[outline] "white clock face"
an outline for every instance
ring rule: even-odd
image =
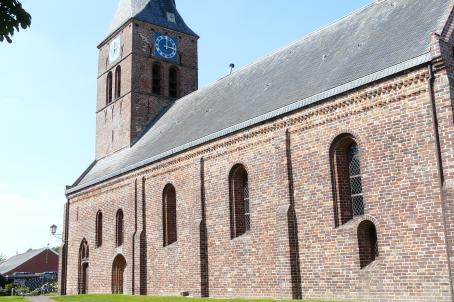
[[[121,52],[121,41],[120,37],[117,37],[110,43],[109,48],[109,63],[111,63],[115,61],[120,58]]]
[[[177,44],[174,39],[168,36],[164,35],[159,35],[156,39],[155,43],[156,47],[156,51],[158,55],[164,58],[169,59],[175,59],[177,56]]]

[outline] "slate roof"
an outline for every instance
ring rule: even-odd
[[[8,259],[0,264],[0,274],[5,274],[12,271],[13,270],[18,267],[37,256],[42,252],[47,250],[47,248],[42,248],[40,249],[32,250],[28,252],[21,254],[19,254]],[[49,249],[49,251],[55,253],[53,250]]]
[[[156,122],[152,125],[136,144],[129,148],[94,163],[73,186],[68,188],[66,192],[71,193],[212,140],[279,116],[333,96],[430,61],[430,37],[432,32],[438,32],[450,12],[452,0],[386,0],[376,1],[344,18],[321,29],[286,47],[226,77],[179,100]]]
[[[175,0],[120,0],[118,7],[110,27],[109,34],[111,34],[132,18],[135,19],[164,27],[179,32],[197,37],[199,36],[188,27],[176,9]],[[169,21],[167,14],[168,13],[174,14],[175,18],[175,22]]]

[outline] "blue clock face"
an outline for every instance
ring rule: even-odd
[[[168,60],[177,61],[178,59],[178,42],[175,38],[165,35],[158,33],[156,33],[155,40],[155,56],[163,58]]]

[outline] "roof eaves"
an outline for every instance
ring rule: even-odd
[[[292,112],[296,110],[302,109],[310,105],[349,91],[401,72],[429,62],[433,59],[429,51],[419,56],[401,63],[382,70],[339,86],[296,102],[289,105],[230,127],[199,139],[162,153],[104,176],[68,189],[66,191],[66,196],[116,177],[153,163],[181,152],[200,145],[223,137],[236,132]]]

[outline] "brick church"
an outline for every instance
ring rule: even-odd
[[[186,295],[200,297],[249,297],[342,299],[368,301],[454,301],[454,43],[453,0],[378,0],[276,52],[198,90],[198,35],[185,24],[173,0],[121,0],[107,36],[99,45],[99,64],[96,112],[96,158],[75,183],[66,189],[64,244],[61,257],[60,282],[62,294],[109,293],[139,295]]]

